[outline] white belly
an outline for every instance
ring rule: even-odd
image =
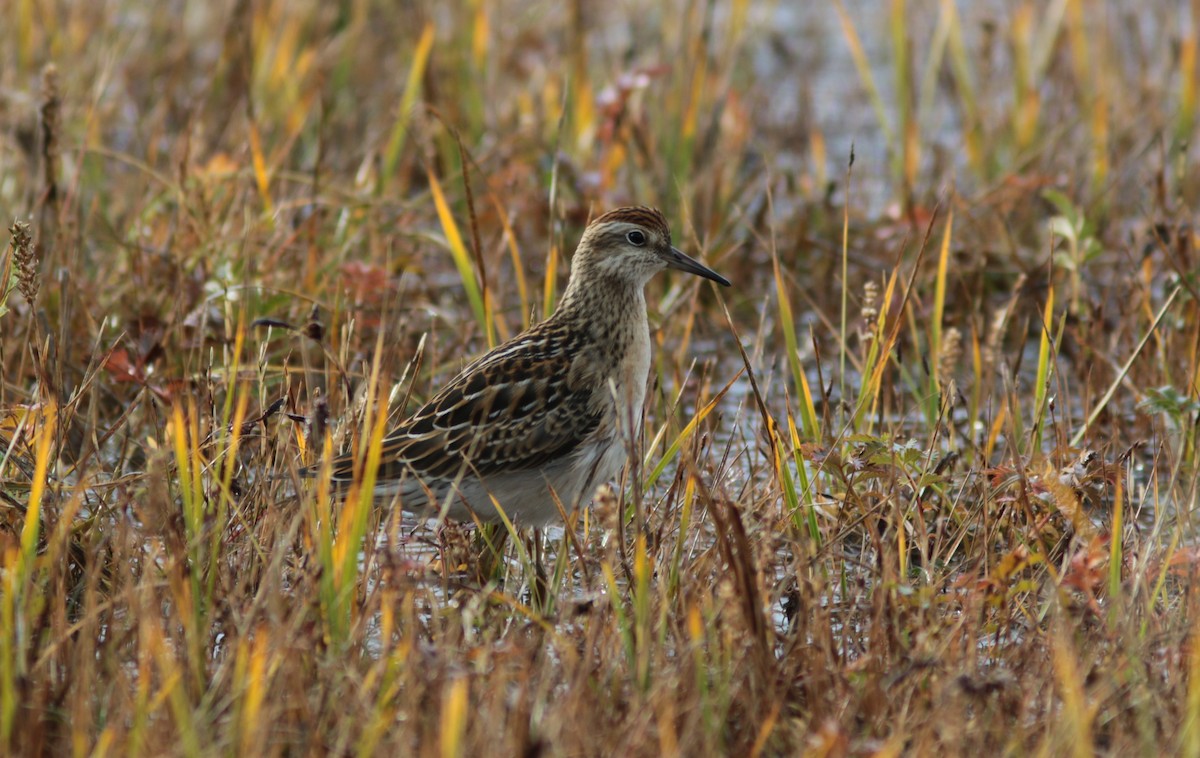
[[[561,522],[559,506],[568,514],[588,503],[598,486],[617,477],[626,461],[628,448],[623,438],[585,444],[570,457],[536,470],[489,476],[482,481],[472,478],[461,483],[457,493],[450,496],[446,515],[455,520],[470,521],[472,510],[483,522],[498,522],[502,521],[494,504],[498,502],[509,519],[521,525],[532,526]]]

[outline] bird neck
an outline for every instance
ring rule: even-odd
[[[596,271],[574,271],[554,316],[555,319],[573,320],[577,319],[590,324],[599,332],[611,332],[611,327],[622,324],[643,324],[647,322],[644,285],[620,277],[604,276]]]

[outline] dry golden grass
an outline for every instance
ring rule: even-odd
[[[0,267],[0,752],[34,755],[515,754],[1200,754],[1200,547],[1191,517],[1200,484],[1200,294],[1197,282],[1196,3],[1018,2],[985,9],[929,0],[842,4],[806,11],[743,0],[549,4],[494,0],[403,4],[252,0],[174,5],[10,0],[0,32],[0,204],[13,224]],[[645,425],[626,477],[567,529],[536,534],[415,523],[355,495],[341,501],[296,472],[352,445],[369,457],[387,425],[475,355],[546,314],[565,280],[570,251],[590,213],[631,201],[657,204],[672,218],[678,243],[736,282],[727,292],[669,275],[650,284],[656,352]]]

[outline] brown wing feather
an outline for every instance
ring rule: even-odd
[[[433,398],[385,438],[378,477],[381,481],[414,474],[423,479],[452,480],[462,472],[487,476],[495,473],[534,469],[573,452],[598,426],[602,417],[593,398],[595,384],[583,383],[578,387],[569,386],[573,358],[579,351],[565,331],[536,328],[497,348],[455,377]],[[344,455],[334,462],[334,481],[347,481],[353,477],[355,458]]]

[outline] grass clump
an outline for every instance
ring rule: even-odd
[[[482,0],[402,7],[264,0],[150,15],[133,3],[65,3],[52,18],[22,1],[0,40],[0,205],[14,218],[0,266],[0,747],[7,754],[524,754],[1195,753],[1200,744],[1196,504],[1200,334],[1196,262],[1195,34],[1169,2],[1098,15],[1073,0],[990,9],[898,1],[875,15],[848,1],[826,10],[747,2],[522,5]],[[552,308],[578,234],[596,211],[628,202],[655,203],[669,214],[679,245],[736,282],[722,293],[680,276],[650,284],[655,360],[643,428],[625,475],[563,529],[540,533],[416,523],[366,497],[387,426],[477,354]],[[341,499],[299,472],[346,448],[364,451],[361,486]]]

